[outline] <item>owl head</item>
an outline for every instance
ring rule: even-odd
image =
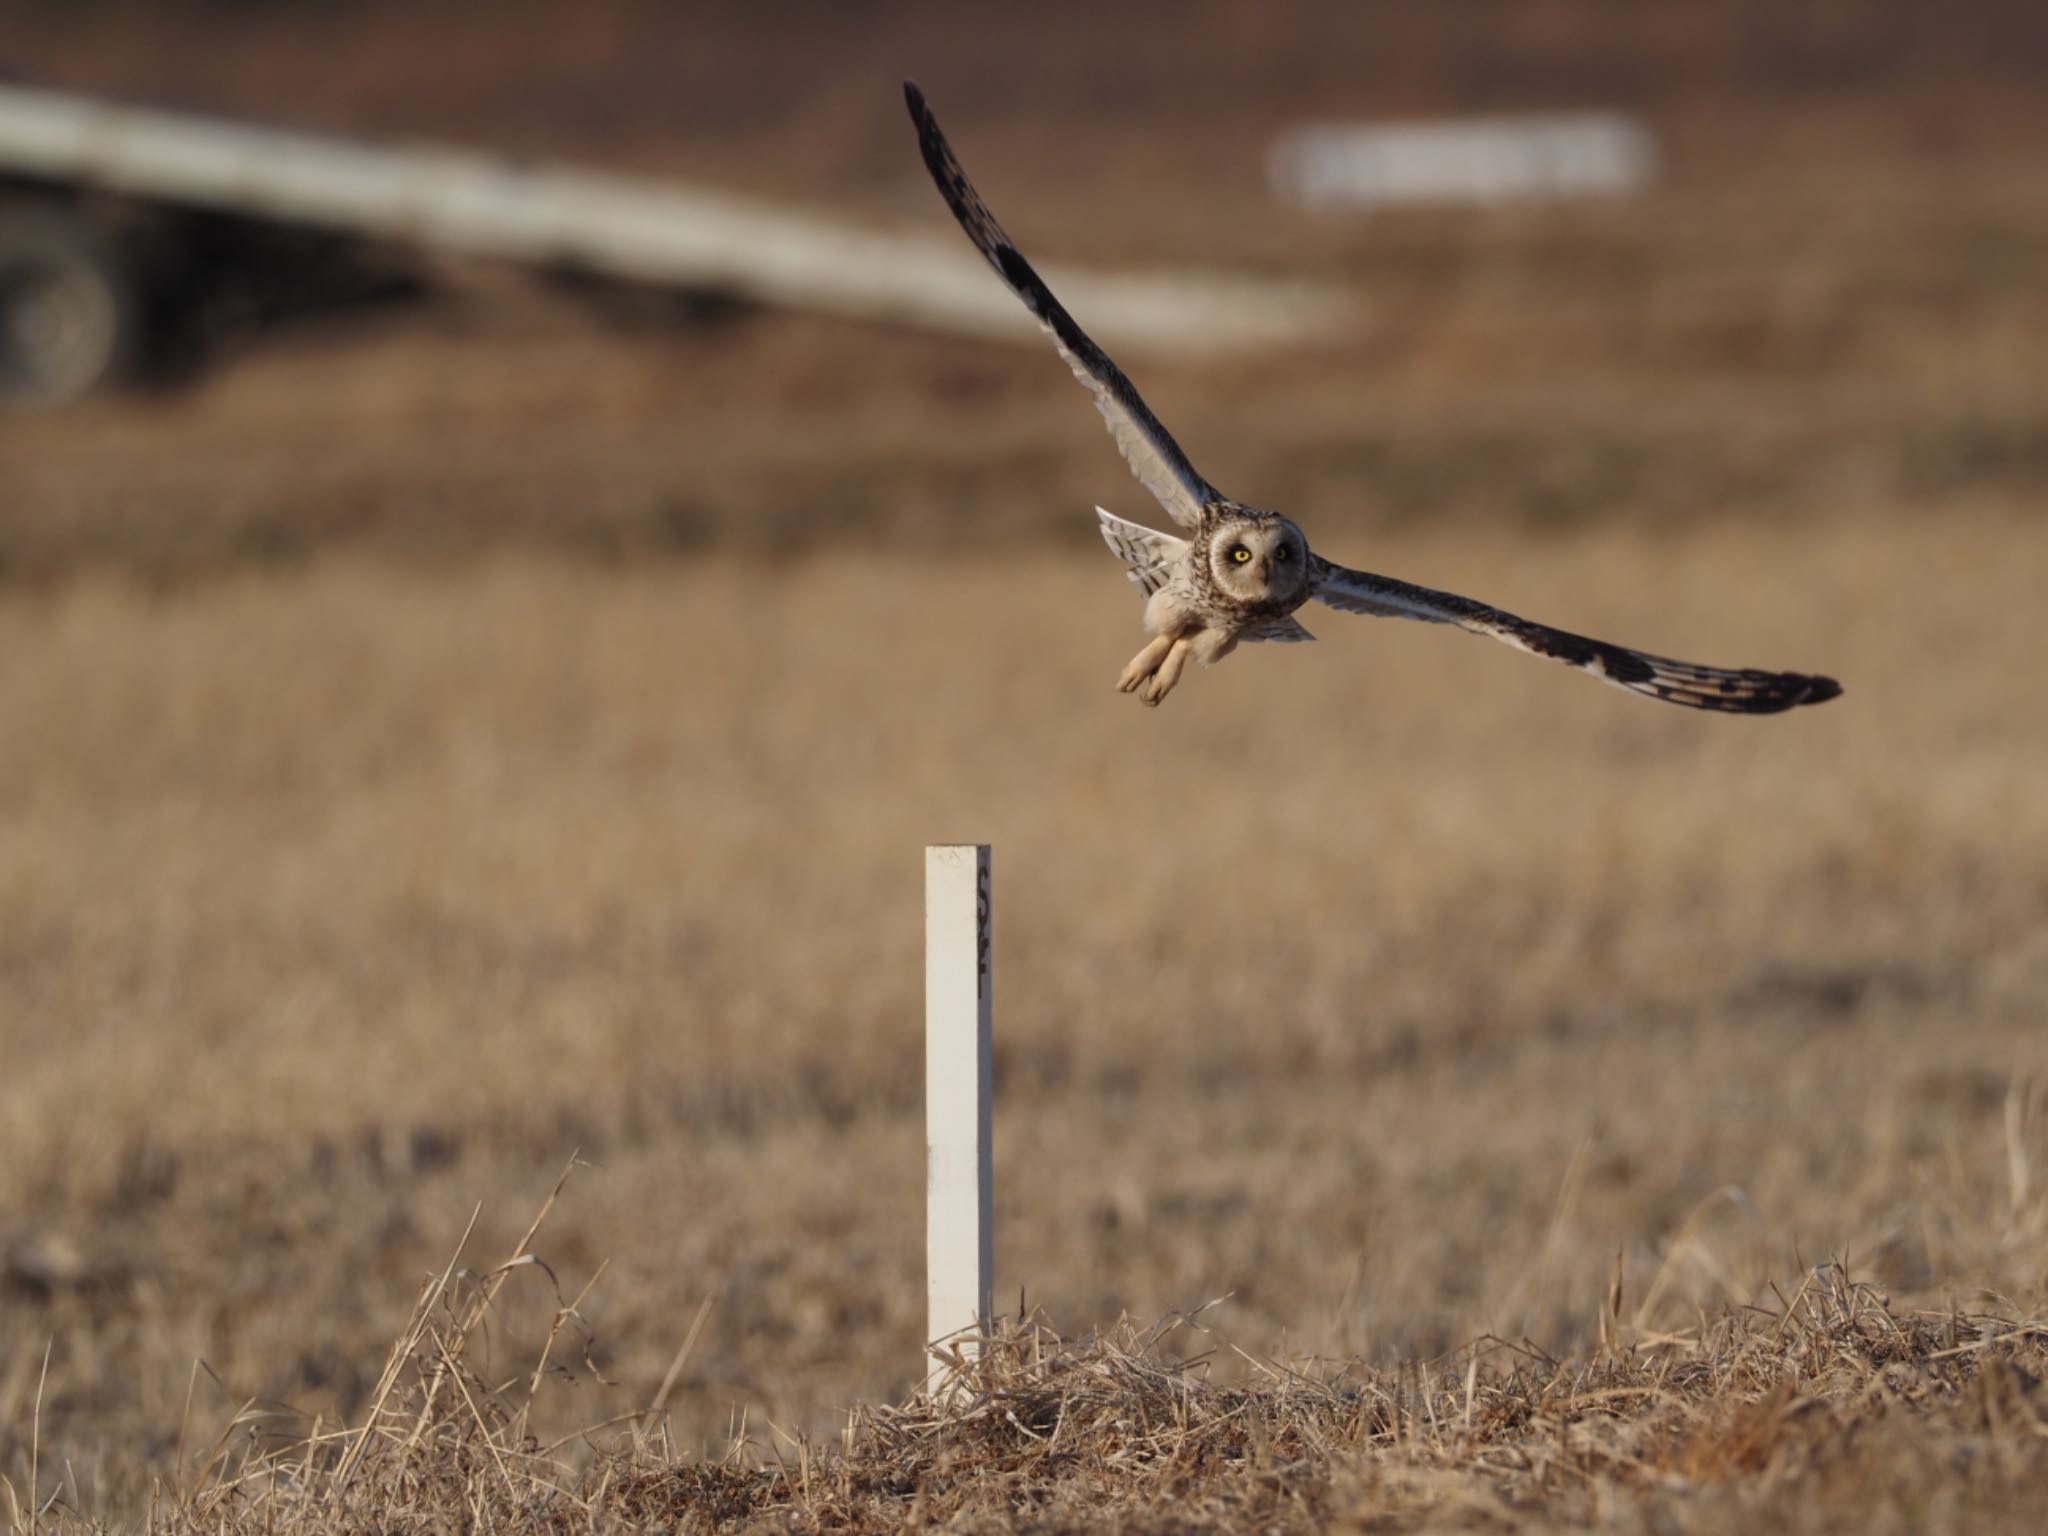
[[[1209,567],[1216,586],[1227,596],[1247,604],[1298,600],[1309,584],[1308,550],[1304,536],[1290,520],[1273,514],[1221,518],[1211,533],[1208,550]]]

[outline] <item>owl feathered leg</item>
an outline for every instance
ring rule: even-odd
[[[1157,706],[1176,685],[1194,647],[1194,641],[1187,637],[1181,637],[1173,640],[1141,696],[1142,701],[1149,706]]]
[[[1156,636],[1133,658],[1120,675],[1118,689],[1125,693],[1135,692],[1157,671],[1175,643],[1176,637],[1171,632]]]
[[[1217,628],[1159,634],[1130,662],[1119,679],[1119,691],[1141,693],[1142,702],[1156,707],[1176,686],[1190,658],[1209,666],[1236,649],[1237,637]]]

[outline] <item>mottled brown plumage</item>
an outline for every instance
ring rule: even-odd
[[[1835,680],[1819,675],[1710,667],[1663,658],[1541,625],[1473,600],[1338,565],[1313,554],[1299,528],[1285,517],[1225,498],[1200,476],[1115,363],[1086,335],[1003,231],[963,171],[916,85],[905,83],[906,98],[927,169],[963,230],[1050,335],[1057,350],[1090,393],[1135,476],[1189,534],[1185,539],[1123,521],[1098,507],[1102,535],[1146,600],[1145,626],[1152,638],[1124,670],[1118,687],[1156,705],[1175,687],[1189,658],[1213,664],[1245,641],[1306,641],[1314,638],[1291,615],[1311,598],[1343,611],[1448,624],[1572,666],[1630,692],[1697,709],[1760,715],[1827,700],[1842,692]]]

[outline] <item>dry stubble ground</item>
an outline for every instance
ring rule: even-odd
[[[2033,1316],[2043,1274],[2039,1101],[2048,865],[2033,591],[2048,543],[2037,523],[1988,516],[1933,526],[1844,520],[1683,536],[1388,537],[1346,554],[1681,655],[1829,668],[1849,685],[1840,704],[1759,722],[1656,709],[1510,652],[1438,630],[1325,616],[1315,649],[1244,651],[1151,714],[1109,690],[1137,616],[1108,559],[815,558],[775,571],[731,558],[624,574],[514,559],[439,575],[343,561],[159,595],[92,579],[0,600],[0,973],[4,973],[5,1463],[22,1488],[43,1340],[54,1340],[39,1418],[44,1488],[61,1463],[82,1508],[124,1510],[247,1399],[359,1422],[417,1290],[483,1204],[469,1263],[505,1254],[569,1154],[589,1157],[536,1245],[570,1295],[609,1262],[582,1309],[595,1343],[536,1409],[549,1435],[648,1405],[699,1307],[710,1311],[666,1398],[677,1457],[722,1456],[739,1412],[763,1457],[787,1430],[832,1439],[850,1402],[893,1400],[914,1383],[920,1326],[919,845],[986,837],[998,868],[1000,1286],[1073,1332],[1206,1303],[1217,1383],[1257,1377],[1243,1358],[1352,1357],[1383,1370],[1492,1334],[1585,1362],[1602,1338],[1681,1337],[1647,1358],[1684,1362],[1703,1325],[1838,1256],[1896,1308]],[[1436,1484],[1371,1491],[1399,1425],[1360,1417],[1331,1443],[1336,1510],[1444,1508],[1503,1488],[1468,1458]],[[489,1379],[525,1373],[555,1293],[530,1270],[510,1276]],[[2041,1464],[2023,1435],[1929,1468],[1979,1497]],[[1585,1513],[1584,1488],[1528,1507]]]

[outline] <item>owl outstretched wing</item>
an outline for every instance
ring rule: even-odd
[[[1735,713],[1766,714],[1833,699],[1842,689],[1833,678],[1798,673],[1709,667],[1652,655],[1538,624],[1467,598],[1352,569],[1312,556],[1313,597],[1342,611],[1447,624],[1501,641],[1528,653],[1564,662],[1619,688],[1686,707]]]
[[[1089,389],[1131,471],[1179,524],[1198,527],[1203,507],[1222,498],[1198,473],[1116,364],[1084,333],[998,224],[963,171],[916,84],[905,82],[905,95],[927,169],[958,222],[979,250],[1043,326],[1073,373]]]

